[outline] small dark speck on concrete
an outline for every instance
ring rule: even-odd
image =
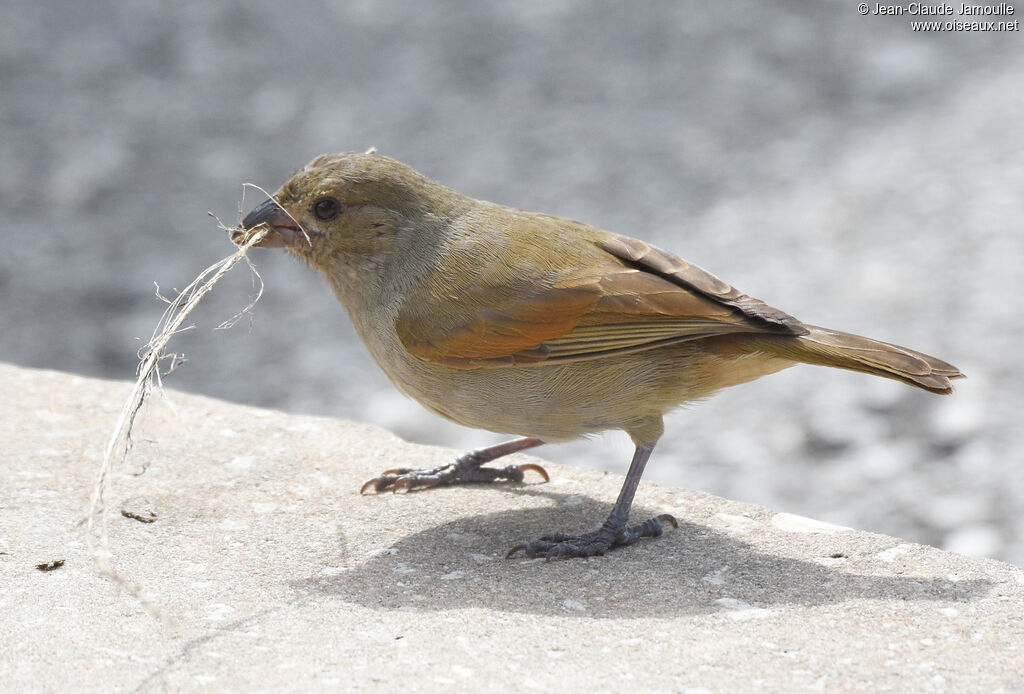
[[[35,568],[41,571],[46,572],[52,571],[59,568],[64,565],[65,561],[64,559],[56,559],[46,562],[36,564]]]
[[[136,520],[143,523],[153,523],[157,518],[157,513],[152,504],[145,498],[136,496],[128,499],[122,504],[121,513],[124,517]]]

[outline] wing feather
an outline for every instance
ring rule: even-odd
[[[404,346],[416,357],[458,368],[473,369],[572,361],[605,357],[613,354],[639,351],[691,340],[736,333],[806,334],[807,330],[797,319],[742,293],[703,270],[671,254],[634,239],[605,233],[591,240],[597,253],[579,267],[568,267],[548,272],[541,278],[497,272],[478,272],[473,283],[464,280],[460,301],[452,301],[453,291],[443,298],[402,308],[395,327]]]

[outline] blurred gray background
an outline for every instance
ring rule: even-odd
[[[167,293],[233,250],[206,211],[234,222],[246,180],[272,190],[314,155],[372,146],[472,196],[579,219],[659,244],[806,321],[908,345],[954,362],[969,375],[952,398],[938,398],[883,379],[801,366],[674,413],[646,478],[1024,565],[1024,380],[1021,376],[1024,153],[1022,141],[1024,50],[1020,33],[913,33],[907,17],[859,16],[855,2],[428,2],[111,1],[6,3],[0,6],[0,203],[6,245],[0,257],[0,360],[127,380],[164,306],[154,296],[154,281]],[[368,357],[321,277],[280,252],[255,251],[267,291],[250,318],[229,332],[212,329],[248,302],[251,277],[239,267],[194,315],[196,328],[171,344],[190,359],[166,384],[239,402],[378,423],[411,440],[465,448],[502,439],[447,424],[396,393]],[[600,439],[538,449],[552,460],[624,472],[631,450],[625,435],[611,432]],[[367,477],[379,471],[368,451]],[[247,209],[263,199],[249,191]]]

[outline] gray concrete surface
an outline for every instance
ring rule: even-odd
[[[359,496],[359,483],[388,464],[438,464],[452,451],[411,445],[373,426],[245,407],[171,391],[147,404],[139,419],[135,450],[115,478],[111,503],[153,523],[114,513],[109,531],[113,562],[166,616],[162,623],[96,573],[80,523],[109,431],[128,391],[128,384],[0,364],[0,441],[0,586],[0,690],[15,692],[305,691],[828,692],[1018,692],[1024,689],[1024,570],[691,491],[645,483],[639,489],[636,513],[673,512],[682,526],[665,537],[584,561],[504,560],[508,546],[552,529],[585,530],[604,519],[622,479],[615,475],[551,465],[551,483],[442,489],[406,495]],[[64,564],[47,572],[36,567],[60,560]]]
[[[7,242],[0,256],[0,360],[106,377],[131,378],[139,338],[147,338],[162,309],[152,289],[181,287],[231,248],[205,212],[233,219],[244,180],[272,189],[317,153],[374,146],[473,196],[576,218],[662,245],[804,320],[909,345],[952,361],[971,376],[953,399],[931,399],[894,384],[807,368],[780,374],[674,416],[648,472],[653,479],[1024,565],[1024,378],[1018,364],[1024,330],[1020,267],[1024,254],[1024,154],[1019,143],[1024,47],[1020,33],[913,32],[908,17],[859,16],[853,0],[646,3],[643,10],[610,0],[274,2],[8,0],[0,5],[0,226]],[[497,440],[439,420],[396,394],[371,361],[320,278],[281,254],[253,254],[268,286],[251,324],[227,333],[210,329],[246,303],[250,282],[241,272],[216,292],[174,346],[192,360],[171,379],[174,387],[254,405],[374,422],[409,440],[461,448]],[[611,435],[605,442],[538,450],[538,456],[623,473],[630,457],[626,437]]]

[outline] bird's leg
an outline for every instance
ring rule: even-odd
[[[627,525],[633,499],[647,461],[653,451],[654,445],[638,445],[616,502],[608,518],[597,531],[581,535],[573,535],[557,533],[544,536],[537,541],[522,543],[512,548],[507,557],[521,551],[528,557],[562,558],[601,555],[613,547],[629,544],[640,538],[660,536],[663,532],[663,524],[667,523],[676,529],[679,525],[674,516],[663,514],[634,526]]]
[[[400,468],[387,470],[380,476],[367,481],[361,488],[361,494],[371,487],[377,492],[403,489],[410,490],[448,484],[478,482],[489,482],[504,479],[520,483],[524,477],[524,472],[532,470],[538,473],[548,482],[549,476],[542,466],[534,464],[509,465],[503,468],[486,468],[481,465],[503,456],[545,444],[540,438],[524,437],[492,446],[479,449],[463,454],[450,463],[434,468]]]

